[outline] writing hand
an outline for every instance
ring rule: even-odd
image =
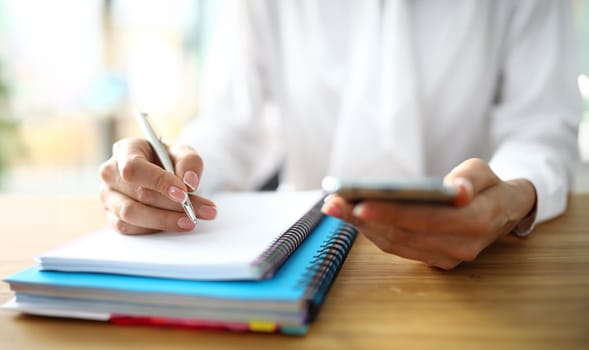
[[[446,269],[452,269],[464,261],[473,261],[480,252],[500,237],[512,231],[514,227],[534,209],[536,198],[535,189],[529,180],[522,179],[503,181],[496,176],[485,161],[478,159],[469,159],[451,171],[445,178],[445,182],[459,187],[459,200],[457,206],[416,205],[381,201],[364,201],[355,205],[349,203],[335,195],[327,199],[322,210],[326,214],[341,218],[353,224],[369,239],[384,251],[409,259],[421,261],[431,266]]]
[[[141,234],[162,231],[190,231],[195,226],[185,214],[180,204],[186,196],[185,192],[191,192],[197,189],[203,168],[202,160],[194,150],[187,146],[169,147],[170,158],[174,164],[176,176],[157,165],[157,158],[148,142],[143,139],[124,139],[114,144],[112,157],[100,166],[99,172],[102,183],[100,197],[106,212],[109,223],[120,232],[128,234]],[[216,209],[213,202],[200,196],[189,196],[199,218],[209,220],[216,216]]]

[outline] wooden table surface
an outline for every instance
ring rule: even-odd
[[[589,195],[576,195],[571,198],[569,209],[564,216],[539,226],[530,238],[506,237],[483,252],[477,261],[446,272],[382,253],[363,237],[358,238],[316,321],[304,338],[278,335],[117,326],[96,322],[45,318],[23,315],[0,309],[0,349],[130,349],[173,348],[316,349],[434,348],[439,349],[483,348],[552,349],[589,349]],[[0,196],[0,275],[5,276],[32,265],[34,257],[50,248],[105,224],[100,205],[96,198]],[[6,284],[0,282],[0,303],[13,296]]]

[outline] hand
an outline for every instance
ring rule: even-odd
[[[172,174],[157,165],[156,156],[148,142],[143,139],[123,139],[113,145],[113,156],[100,166],[99,172],[102,182],[101,199],[111,226],[125,234],[141,234],[162,231],[190,231],[195,226],[185,214],[180,204],[188,192],[194,191],[198,186],[203,167],[202,160],[193,149],[187,146],[170,147],[169,153],[177,175]],[[213,201],[197,196],[188,196],[191,200],[197,216],[202,219],[215,219],[216,209]]]
[[[535,207],[536,196],[534,187],[528,180],[520,179],[502,182],[492,171],[486,162],[479,159],[469,159],[451,171],[444,180],[458,188],[459,196],[455,206],[444,206],[408,204],[380,201],[364,201],[354,205],[335,195],[327,199],[322,209],[324,213],[340,218],[353,224],[369,239],[384,251],[409,259],[421,261],[431,266],[446,269],[452,269],[464,261],[473,261],[480,252],[500,237],[511,232],[516,225],[533,211]]]

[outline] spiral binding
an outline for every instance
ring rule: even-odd
[[[253,266],[263,272],[262,278],[270,278],[274,273],[302,243],[309,234],[321,220],[323,216],[321,209],[323,202],[323,197],[317,203],[280,236],[272,242],[268,248],[254,261]]]
[[[324,297],[332,284],[331,283],[338,273],[350,250],[352,244],[357,234],[357,229],[353,226],[343,222],[330,236],[322,245],[310,264],[305,273],[297,283],[298,288],[305,288],[304,297],[308,304],[309,310],[307,317],[307,321],[312,321],[316,316],[321,304],[320,299]]]

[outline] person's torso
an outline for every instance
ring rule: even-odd
[[[500,79],[501,54],[507,29],[508,13],[502,6],[493,2],[447,1],[408,1],[410,32],[415,70],[413,77],[417,83],[424,157],[423,173],[415,176],[441,176],[467,157],[488,157],[486,129]],[[269,80],[282,117],[287,152],[283,174],[285,181],[299,188],[312,187],[328,172],[334,152],[334,141],[336,126],[346,112],[346,100],[350,98],[350,87],[354,85],[354,70],[359,68],[350,59],[360,47],[363,35],[367,40],[379,33],[362,26],[356,19],[366,2],[333,0],[327,1],[274,2],[266,20],[271,26],[264,45],[268,59],[274,68],[269,74]],[[362,120],[371,118],[358,112],[358,139],[384,136],[362,134]],[[395,176],[394,167],[388,167],[385,174],[378,172],[379,164],[374,164],[374,176]],[[384,95],[370,102],[380,104],[396,97]],[[375,74],[374,89],[378,90],[381,77]],[[403,152],[417,152],[399,143]],[[403,119],[397,118],[398,128],[405,127]],[[379,152],[379,149],[366,149],[365,152]],[[379,12],[374,12],[374,19],[379,21]],[[377,1],[377,10],[384,2]],[[365,106],[369,112],[373,106]]]

